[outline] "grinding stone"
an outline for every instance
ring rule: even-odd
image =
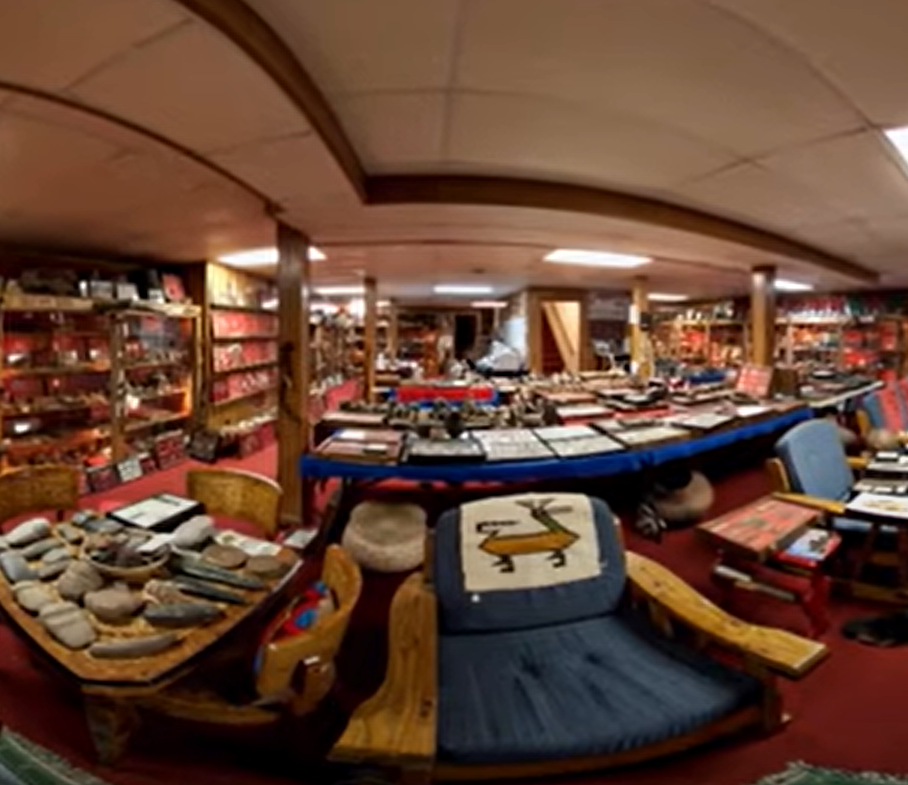
[[[86,612],[72,602],[54,602],[44,606],[39,613],[39,619],[51,635],[66,647],[73,649],[83,648],[93,643],[98,638]]]
[[[94,657],[106,659],[131,659],[156,654],[174,645],[179,639],[176,633],[172,632],[145,636],[138,638],[126,639],[94,643],[87,652]]]
[[[71,557],[64,560],[60,560],[49,564],[41,564],[38,569],[37,574],[39,579],[43,581],[49,580],[57,577],[65,571],[71,559]]]
[[[29,566],[21,554],[15,551],[5,551],[0,554],[0,569],[11,584],[26,580],[35,580],[38,576]]]
[[[6,534],[5,539],[10,546],[17,547],[22,547],[45,537],[50,534],[50,523],[45,518],[35,518],[26,521],[14,527],[11,531]]]
[[[57,547],[45,552],[41,558],[42,563],[46,565],[64,561],[68,561],[71,557],[68,549],[64,547]]]
[[[20,550],[21,555],[27,560],[37,559],[41,557],[46,553],[59,547],[59,543],[54,537],[48,537],[34,542]]]
[[[46,585],[37,582],[29,581],[22,581],[17,584],[14,589],[15,598],[19,605],[26,610],[32,613],[36,613],[40,611],[42,607],[54,601],[54,597]]]
[[[142,606],[143,602],[140,596],[131,592],[125,584],[117,584],[112,587],[86,593],[83,599],[85,607],[101,621],[111,623],[120,622],[130,617]]]
[[[260,555],[249,558],[245,566],[245,571],[257,577],[270,580],[280,577],[286,573],[290,566],[275,557],[266,555]]]
[[[229,569],[236,569],[242,566],[247,560],[247,554],[242,550],[234,546],[213,544],[206,547],[202,554],[203,560],[218,567]]]
[[[68,600],[79,601],[86,592],[99,590],[103,585],[104,581],[99,572],[91,565],[83,561],[72,561],[57,581],[56,586],[61,596]]]

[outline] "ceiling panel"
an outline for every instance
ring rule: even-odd
[[[111,62],[82,81],[71,91],[76,98],[126,118],[196,151],[222,151],[252,142],[307,131],[308,124],[270,78],[231,42],[201,22],[184,25]]]
[[[814,66],[850,98],[871,121],[885,126],[908,124],[908,101],[901,79],[894,76],[908,72],[908,49],[905,45],[905,32],[908,27],[908,4],[901,0],[712,0],[713,4],[739,15],[784,43]]]
[[[822,195],[824,200],[845,214],[856,217],[883,216],[901,213],[908,210],[908,178],[885,146],[882,138],[877,132],[861,132],[774,154],[761,160],[761,165],[782,177],[787,177]]]
[[[824,201],[822,192],[813,192],[793,181],[753,163],[742,163],[674,188],[674,194],[709,212],[742,221],[778,229],[789,228],[811,223],[830,222],[843,217]]]
[[[447,86],[450,75],[460,0],[306,0],[302,3],[283,0],[246,0],[284,38],[322,89],[329,94],[372,91],[441,89]]]
[[[458,93],[453,95],[447,156],[448,162],[466,171],[480,171],[485,174],[508,173],[635,190],[664,187],[730,164],[735,159],[721,149],[643,118],[615,115],[606,111],[553,99],[518,96]]]
[[[879,249],[880,239],[873,236],[865,222],[855,219],[841,219],[830,223],[823,223],[800,226],[791,232],[793,237],[830,252],[849,257],[860,263],[867,263],[867,257]]]
[[[366,170],[372,174],[388,172],[400,173],[435,166],[443,157],[443,150],[447,100],[443,92],[413,92],[409,93],[385,93],[337,97],[332,103]]]
[[[185,20],[188,16],[177,4],[166,0],[9,0],[3,0],[0,4],[0,74],[3,80],[49,90],[63,89],[94,69],[135,45],[149,40]]]
[[[729,14],[692,0],[561,0],[498,0],[468,2],[455,84],[460,88],[548,95],[608,108],[617,114],[640,115],[725,146],[728,150],[749,156],[861,126],[862,121],[855,111],[798,57]]]

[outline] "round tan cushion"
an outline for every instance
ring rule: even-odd
[[[900,442],[898,436],[894,433],[884,429],[873,429],[867,435],[866,440],[868,447],[876,451],[897,450],[900,448]]]
[[[713,488],[707,478],[699,472],[692,472],[690,481],[686,487],[671,492],[663,496],[657,496],[654,500],[655,509],[661,518],[669,525],[680,525],[694,522],[702,518],[711,507],[714,500]]]
[[[426,532],[426,516],[424,510],[417,505],[365,501],[354,507],[342,537],[342,545],[361,567],[379,572],[391,573],[411,571],[423,563]]]

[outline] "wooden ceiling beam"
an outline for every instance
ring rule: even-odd
[[[646,197],[578,185],[509,177],[457,175],[384,175],[367,178],[366,203],[373,205],[433,204],[516,207],[570,212],[623,219],[697,234],[809,263],[815,267],[863,283],[878,283],[879,273],[857,263],[795,240],[758,228],[693,209]]]

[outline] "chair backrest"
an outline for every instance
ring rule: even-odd
[[[860,406],[866,413],[872,427],[876,429],[883,429],[897,433],[908,430],[908,404],[905,400],[901,387],[897,385],[888,385],[883,388],[867,395],[860,401]]]
[[[229,469],[204,469],[187,471],[187,496],[204,504],[207,514],[218,515],[254,523],[267,537],[272,537],[277,530],[279,509],[282,492],[280,486],[273,480],[254,473]]]
[[[256,682],[257,690],[262,697],[284,696],[294,714],[301,715],[313,709],[330,688],[334,677],[334,660],[346,634],[352,612],[361,594],[362,580],[360,569],[341,546],[332,545],[327,548],[322,570],[322,580],[332,591],[336,604],[335,611],[317,621],[312,628],[296,635],[280,639],[265,645]],[[298,675],[305,675],[302,684],[298,684]]]
[[[777,455],[781,460],[793,491],[826,499],[841,500],[846,497],[853,483],[853,476],[836,425],[828,419],[820,418],[801,423],[793,427],[778,440],[775,447]]]
[[[544,494],[534,493],[491,498],[469,503],[443,514],[436,527],[433,548],[433,577],[438,604],[440,628],[445,632],[466,632],[517,629],[546,626],[608,614],[616,608],[625,588],[624,551],[616,519],[603,501],[579,494]]]
[[[0,523],[30,512],[56,511],[59,517],[63,512],[77,510],[79,500],[79,472],[74,466],[62,465],[52,465],[30,466],[10,470],[0,475]]]

